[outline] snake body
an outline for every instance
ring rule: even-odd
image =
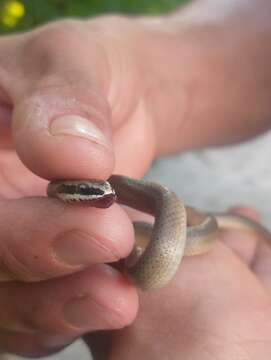
[[[57,180],[49,183],[47,192],[49,197],[55,197],[65,202],[86,204],[97,207],[108,207],[115,201],[154,216],[154,225],[143,223],[135,223],[137,238],[133,252],[126,261],[126,269],[129,276],[138,287],[142,289],[158,288],[167,284],[175,274],[181,262],[183,255],[190,256],[203,254],[211,249],[217,238],[217,232],[219,228],[234,228],[250,230],[270,237],[270,233],[261,225],[243,216],[224,213],[203,213],[190,207],[185,206],[175,193],[163,186],[153,182],[133,179],[118,175],[112,175],[108,181],[90,180]]]

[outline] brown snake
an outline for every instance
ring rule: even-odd
[[[185,206],[181,200],[172,192],[165,187],[153,182],[133,179],[118,175],[112,175],[108,181],[86,180],[57,180],[49,183],[47,192],[49,197],[55,197],[65,202],[72,203],[82,202],[91,206],[105,208],[109,206],[115,201],[146,213],[153,215],[155,219],[153,227],[149,224],[143,223],[135,223],[136,234],[136,243],[133,251],[126,261],[126,269],[129,276],[138,287],[142,289],[158,288],[168,283],[177,271],[183,255],[189,256],[202,254],[210,250],[215,242],[219,228],[232,228],[245,229],[259,233],[270,239],[271,235],[265,227],[243,216],[226,213],[203,213],[190,207]]]

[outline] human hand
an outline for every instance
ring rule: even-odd
[[[97,334],[94,339],[92,334],[88,338],[89,343],[97,354],[97,360],[107,344],[109,353],[108,357],[102,357],[112,360],[131,360],[140,359],[145,360],[167,359],[176,360],[181,358],[187,360],[201,359],[205,360],[216,359],[220,360],[233,359],[239,360],[248,359],[269,359],[271,354],[271,329],[270,320],[271,316],[270,305],[271,267],[270,263],[271,247],[266,241],[271,240],[257,238],[249,233],[234,230],[221,233],[220,239],[210,253],[202,256],[188,257],[183,259],[178,272],[173,281],[164,288],[140,294],[140,310],[137,318],[133,324],[125,329],[116,331],[111,334]],[[248,209],[239,209],[239,213],[256,218],[256,214]]]
[[[101,329],[121,328],[133,321],[137,310],[137,293],[122,276],[101,263],[115,261],[129,254],[133,241],[133,231],[126,215],[117,205],[105,211],[95,209],[83,209],[67,207],[52,199],[32,197],[45,194],[46,179],[65,178],[107,178],[112,171],[137,177],[142,175],[156,155],[213,143],[226,135],[226,141],[236,135],[236,119],[239,115],[238,108],[242,102],[237,95],[242,94],[253,108],[247,107],[240,119],[245,118],[248,112],[253,118],[247,135],[255,134],[257,119],[263,118],[261,108],[268,114],[269,106],[263,107],[255,94],[265,99],[257,89],[262,87],[261,76],[256,86],[243,86],[249,93],[232,91],[219,76],[212,80],[213,87],[209,86],[210,74],[206,69],[215,62],[223,71],[224,59],[219,52],[214,53],[195,45],[192,39],[197,38],[194,31],[180,39],[180,33],[172,33],[172,29],[150,25],[140,19],[136,21],[119,17],[106,17],[87,21],[72,21],[55,23],[25,34],[2,37],[0,41],[0,185],[0,200],[1,284],[1,329],[0,344],[3,349],[25,355],[38,355],[52,352],[86,332]],[[75,298],[82,304],[72,311],[72,321],[83,320],[83,324],[70,323],[65,317],[64,304]],[[226,109],[238,116],[230,116],[234,124],[217,120],[229,119]],[[235,96],[231,98],[223,96],[223,88]],[[244,74],[237,71],[243,81],[235,83],[246,85]],[[206,120],[216,121],[216,126],[206,126]],[[202,103],[194,103],[196,93]],[[211,92],[207,92],[204,86],[207,82]],[[217,104],[213,109],[209,104]]]
[[[66,21],[52,24],[28,33],[0,38],[0,252],[0,349],[24,355],[43,355],[53,352],[88,331],[123,327],[133,320],[137,311],[137,292],[121,274],[103,263],[115,261],[126,256],[130,252],[133,242],[133,229],[126,213],[117,204],[106,210],[65,206],[56,200],[43,197],[47,183],[44,179],[67,178],[95,178],[106,179],[113,171],[138,177],[142,175],[152,160],[155,152],[154,132],[150,119],[146,114],[142,98],[141,79],[137,65],[138,57],[134,39],[138,37],[137,31],[125,20],[114,18],[103,18],[92,21]]]

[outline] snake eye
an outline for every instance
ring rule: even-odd
[[[78,187],[78,191],[80,194],[84,194],[87,190],[88,188],[86,184],[79,184]]]

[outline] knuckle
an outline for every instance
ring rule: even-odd
[[[55,332],[60,332],[62,335],[66,330],[59,318],[58,314],[54,313],[51,309],[58,305],[53,301],[50,304],[50,309],[48,305],[43,304],[43,301],[37,301],[31,305],[31,314],[30,311],[24,319],[24,323],[31,329],[34,329],[35,331],[48,333]]]
[[[27,59],[29,59],[29,53],[30,51],[36,64],[39,59],[39,68],[42,64],[43,71],[45,74],[47,69],[52,67],[56,61],[62,61],[67,48],[72,49],[76,52],[76,48],[80,46],[83,47],[85,42],[80,41],[85,28],[82,21],[76,20],[64,20],[42,27],[31,34],[25,43],[24,52]]]
[[[2,245],[0,268],[0,273],[6,274],[10,279],[17,280],[25,282],[35,282],[48,279],[56,275],[52,273],[54,269],[51,271],[43,269],[43,264],[39,264],[39,256],[30,252],[32,251],[27,252],[23,255],[18,253],[20,251],[14,251],[6,246],[4,249]],[[33,259],[37,261],[37,265],[34,270],[33,265],[27,263]]]
[[[53,202],[50,206],[45,202],[46,206],[40,202],[38,208],[34,207],[36,213],[32,212],[27,216],[17,220],[16,227],[12,228],[4,224],[4,219],[9,218],[9,210],[7,210],[7,214],[0,224],[1,229],[0,248],[0,279],[15,280],[26,282],[35,282],[55,278],[73,272],[73,268],[62,263],[56,259],[52,250],[51,243],[59,230],[59,223],[56,219],[60,218],[64,212],[62,204],[56,204]],[[24,200],[23,203],[17,202],[17,212],[24,211],[26,204]]]
[[[108,14],[110,15],[105,15],[92,19],[88,21],[93,30],[99,30],[99,31],[107,33],[107,32],[111,33],[116,29],[126,29],[133,26],[131,23],[130,19],[127,18],[123,16],[115,14]]]
[[[57,47],[63,45],[67,46],[67,41],[76,40],[78,39],[79,28],[81,27],[81,22],[80,24],[75,20],[63,20],[53,24],[51,24],[46,27],[42,28],[33,36],[32,40],[37,42],[37,46],[44,46],[45,49],[49,49]]]
[[[34,281],[35,275],[31,273],[28,268],[16,253],[14,254],[7,248],[2,246],[1,262],[0,265],[1,272],[8,274],[11,279],[18,280],[22,280],[27,282]]]

